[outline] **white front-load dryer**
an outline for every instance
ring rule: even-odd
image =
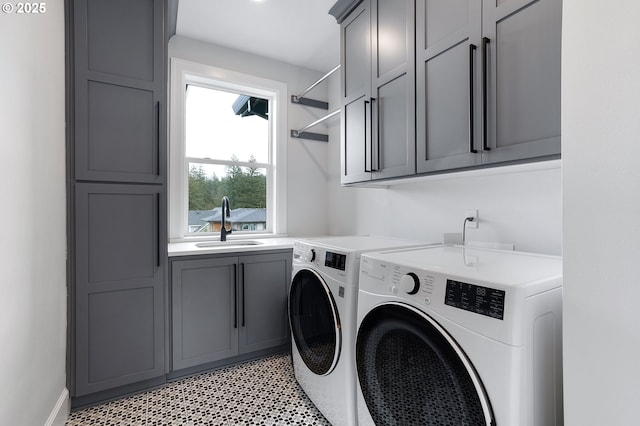
[[[292,273],[292,282],[289,295],[289,316],[293,342],[292,351],[294,374],[305,393],[324,416],[334,426],[356,426],[356,379],[354,354],[360,254],[365,252],[424,245],[429,244],[382,237],[364,236],[343,237],[330,237],[299,240],[294,242]]]
[[[356,347],[358,420],[360,425],[428,426],[435,425],[558,426],[563,424],[562,399],[561,320],[562,286],[561,257],[452,246],[441,246],[407,251],[366,254],[362,256],[359,286]]]

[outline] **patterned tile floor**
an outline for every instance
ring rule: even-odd
[[[161,388],[103,404],[72,412],[66,426],[100,425],[107,426],[211,425],[222,426],[251,425],[307,425],[330,426],[306,396],[295,380],[289,354],[280,354],[215,371],[201,374],[170,383]]]

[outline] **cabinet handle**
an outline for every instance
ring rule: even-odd
[[[487,151],[491,150],[488,144],[487,132],[488,120],[488,58],[487,60],[488,52],[488,48],[490,43],[490,39],[484,36],[482,40],[483,50],[482,56],[483,64],[483,131],[483,150]]]
[[[160,130],[160,101],[157,101],[156,108],[156,145],[157,143],[156,150],[156,175],[159,176],[161,175],[160,166],[160,149],[161,145]]]
[[[479,152],[475,149],[474,136],[475,133],[474,128],[474,79],[475,75],[474,62],[475,51],[477,46],[471,43],[469,46],[469,133],[470,153],[475,153]]]
[[[160,213],[160,207],[161,203],[160,200],[161,194],[156,194],[156,223],[156,263],[157,267],[161,267],[161,250],[160,246],[161,242],[161,236]]]
[[[370,144],[371,148],[371,172],[379,171],[380,167],[380,150],[379,135],[375,134],[376,136],[376,153],[377,151],[376,160],[376,168],[373,167],[374,163],[373,159],[374,145],[374,124],[373,119],[374,115],[373,111],[374,107],[374,102],[376,102],[376,98],[371,97],[370,122],[371,131],[370,132],[371,136],[370,140],[371,140]]]
[[[238,306],[238,299],[237,290],[238,292],[237,283],[237,264],[233,264],[234,270],[234,328],[238,328],[238,314],[237,310]]]
[[[367,122],[367,107],[370,103],[370,101],[365,99],[364,102],[364,157],[364,172],[368,173],[372,171],[368,168],[367,155],[367,146],[368,148],[367,139],[367,129],[368,131]]]
[[[241,282],[242,302],[242,327],[245,327],[245,277],[244,273],[245,273],[244,267],[244,263],[241,263],[241,278],[242,276]]]

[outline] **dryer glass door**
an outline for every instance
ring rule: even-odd
[[[443,328],[427,315],[410,306],[398,303],[389,303],[375,308],[364,317],[358,332],[356,347],[356,362],[360,387],[370,415],[376,425],[492,425],[493,417],[487,397],[478,376],[464,353]]]
[[[302,269],[296,273],[292,281],[289,300],[289,312],[292,335],[299,353],[306,366],[314,373],[320,375],[327,375],[334,369],[339,357],[341,345],[340,322],[336,305],[328,287],[319,275],[312,270]]]

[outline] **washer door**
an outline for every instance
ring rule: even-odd
[[[389,303],[375,308],[366,315],[359,328],[356,346],[356,362],[360,387],[369,412],[376,425],[466,425],[473,426],[494,424],[493,415],[486,394],[478,376],[465,354],[449,334],[428,315],[410,306],[399,303]]]
[[[306,366],[314,373],[318,375],[327,375],[335,368],[340,354],[341,344],[341,326],[336,305],[330,290],[322,278],[314,271],[307,269],[302,269],[296,273],[292,281],[289,298],[289,317],[293,338],[299,353]]]

